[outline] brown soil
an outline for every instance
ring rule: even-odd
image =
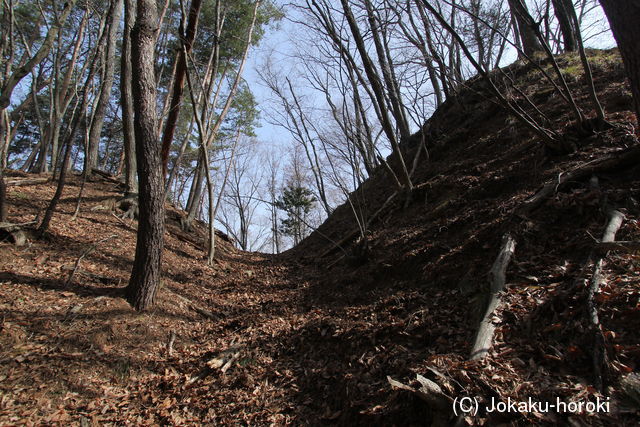
[[[362,255],[356,238],[330,252],[334,243],[358,229],[348,205],[341,206],[320,229],[292,251],[278,256],[239,252],[220,236],[216,265],[206,266],[202,224],[191,234],[183,233],[176,224],[181,212],[169,206],[162,283],[156,307],[145,314],[132,311],[120,294],[129,277],[135,244],[135,221],[119,220],[109,211],[96,209],[118,193],[113,183],[98,179],[88,185],[79,217],[71,221],[80,180],[71,178],[46,240],[31,240],[23,248],[0,242],[0,308],[3,313],[0,335],[0,424],[234,424],[425,425],[433,418],[428,406],[410,393],[391,389],[387,376],[411,385],[417,373],[436,381],[452,398],[467,395],[482,398],[584,401],[603,396],[593,387],[592,344],[586,311],[586,282],[594,271],[587,259],[602,231],[608,208],[624,209],[627,217],[616,239],[640,241],[640,168],[634,167],[598,173],[599,188],[591,188],[588,180],[567,185],[539,208],[524,216],[515,210],[542,185],[583,164],[638,145],[629,127],[633,122],[631,100],[616,52],[601,52],[594,58],[596,82],[613,128],[587,137],[574,134],[566,108],[530,67],[513,67],[508,70],[554,120],[554,126],[577,140],[578,152],[551,156],[536,138],[482,95],[482,82],[475,82],[437,112],[424,129],[431,159],[420,164],[413,179],[417,187],[407,208],[401,195],[367,229],[368,250]],[[597,298],[610,360],[605,396],[611,399],[611,412],[595,414],[482,414],[466,421],[475,424],[632,424],[640,418],[637,408],[622,395],[618,379],[640,367],[640,260],[636,254],[611,253],[606,259],[605,282]],[[506,231],[517,239],[516,255],[508,269],[506,303],[496,316],[499,321],[494,349],[484,362],[469,362],[468,356],[485,303],[488,273]],[[9,188],[10,222],[30,222],[55,192],[53,184]],[[366,202],[365,211],[372,215],[395,190],[382,168],[353,197]],[[569,80],[580,105],[589,106],[579,75]],[[66,283],[79,256],[110,234],[118,237],[102,242],[83,259],[70,285]],[[235,355],[224,373],[215,363],[225,354]],[[177,338],[171,356],[167,344],[173,332]],[[576,62],[565,57],[564,68]]]

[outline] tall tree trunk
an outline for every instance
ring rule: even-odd
[[[56,191],[47,208],[43,220],[38,229],[38,234],[41,238],[48,229],[49,225],[63,192],[66,182],[66,175],[70,169],[71,163],[71,155],[75,137],[78,129],[81,124],[86,125],[86,116],[89,103],[90,87],[90,83],[94,78],[98,68],[98,58],[100,54],[100,49],[96,47],[93,57],[87,56],[87,62],[91,64],[83,87],[81,100],[77,100],[71,114],[71,121],[65,134],[67,135],[66,139],[63,143],[64,154],[62,162]],[[55,176],[57,164],[52,164],[52,170],[54,176]],[[77,82],[73,92],[77,94],[79,85]]]
[[[17,69],[5,80],[0,88],[0,117],[4,117],[6,108],[10,105],[11,98],[13,91],[20,81],[34,69],[48,54],[60,30],[74,6],[77,0],[71,0],[65,3],[65,6],[58,18],[49,29],[44,41],[36,53]],[[2,168],[0,168],[0,219],[6,218],[6,190]],[[9,126],[4,124],[4,120],[0,120],[0,140],[3,140],[6,132],[9,132]]]
[[[574,8],[572,0],[552,0],[555,15],[559,25],[563,40],[564,48],[565,51],[575,51],[577,47],[577,41],[576,36],[579,29],[575,26],[570,14],[572,9]],[[573,12],[575,15],[575,10]]]
[[[212,103],[209,103],[209,90],[205,90],[202,96],[202,112],[203,124],[206,128],[205,143],[206,150],[216,138],[221,127],[231,107],[242,77],[243,71],[246,64],[250,47],[251,47],[258,11],[261,1],[259,0],[254,3],[252,19],[251,23],[247,30],[247,34],[242,57],[238,65],[236,75],[229,91],[224,105],[219,113],[215,114],[217,94],[216,94]],[[189,198],[193,203],[187,207],[188,215],[183,221],[183,229],[188,230],[193,220],[196,216],[197,210],[200,205],[199,200],[202,193],[202,187],[205,176],[205,170],[203,163],[205,160],[201,151],[198,161],[200,165],[199,174],[196,175],[192,184]],[[213,74],[209,76],[212,83],[216,76],[215,71],[218,67],[218,56],[216,52],[220,46],[215,46],[212,57],[213,65],[208,67]],[[220,2],[217,0],[216,5],[217,10],[215,22],[220,22]],[[217,23],[214,32],[219,35],[223,29]],[[212,125],[207,124],[214,118]],[[193,114],[199,114],[196,109]],[[204,81],[207,81],[206,75]]]
[[[0,222],[5,222],[7,219],[7,215],[6,184],[4,180],[4,167],[0,166]],[[0,117],[0,137],[2,137],[8,130],[3,117]]]
[[[164,220],[164,187],[159,143],[156,132],[157,125],[155,63],[154,57],[156,34],[158,29],[156,0],[137,0],[136,20],[131,36],[131,50],[133,105],[135,116],[134,124],[139,186],[139,221],[135,257],[131,277],[126,292],[127,299],[136,310],[144,310],[150,307],[154,302],[160,279],[163,244]]]
[[[638,43],[638,26],[640,22],[640,3],[636,0],[599,0],[609,21],[614,36],[617,42],[625,67],[627,75],[629,79],[634,100],[637,120],[640,124],[640,43]]]
[[[136,16],[136,0],[125,0],[125,25],[124,30],[121,63],[121,76],[120,80],[121,88],[121,103],[123,130],[125,170],[125,196],[138,193],[137,170],[136,150],[134,126],[134,117],[132,91],[131,34]]]
[[[350,29],[363,64],[362,65],[375,95],[375,101],[378,105],[383,129],[391,144],[393,152],[397,157],[401,170],[401,175],[404,189],[409,193],[413,188],[412,182],[401,151],[400,146],[395,134],[394,127],[390,118],[386,111],[387,107],[383,84],[367,51],[366,45],[350,6],[348,0],[341,0],[342,9]]]
[[[111,92],[114,80],[116,41],[123,6],[123,0],[112,0],[111,7],[109,13],[109,25],[106,50],[104,58],[104,70],[100,94],[90,127],[88,146],[88,158],[87,171],[89,172],[98,166],[98,154],[101,135],[107,107],[111,97]]]
[[[381,36],[384,36],[384,28],[381,28],[378,16],[376,14],[370,0],[365,0],[365,5],[369,24],[377,56],[386,90],[392,109],[396,124],[400,134],[401,141],[406,141],[410,136],[410,131],[405,109],[402,103],[402,96],[398,86],[398,82],[394,74],[390,56],[387,53]],[[388,48],[386,37],[384,43]]]
[[[78,124],[84,114],[80,113],[74,120],[73,129],[67,139],[65,145],[65,149],[56,191],[47,208],[42,222],[38,229],[38,236],[43,237],[49,227],[52,218],[65,186],[66,182],[66,177],[67,171],[70,161],[73,142]],[[55,174],[55,164],[53,170]]]
[[[536,35],[527,18],[526,18],[529,14],[527,7],[523,0],[508,0],[509,5],[512,15],[515,19],[520,39],[522,43],[522,47],[525,54],[530,57],[537,52],[542,51],[542,47]]]
[[[190,231],[192,222],[196,218],[200,204],[204,182],[206,176],[205,171],[206,170],[204,157],[201,150],[196,167],[196,173],[192,183],[186,208],[187,214],[186,218],[184,218],[181,225],[185,231]]]
[[[192,0],[188,18],[186,33],[181,22],[180,35],[183,39],[183,49],[180,49],[177,55],[177,62],[175,76],[173,83],[172,94],[170,105],[169,114],[166,121],[162,139],[162,152],[163,174],[166,177],[170,149],[179,115],[187,69],[187,65],[186,58],[189,54],[195,37],[202,0]]]

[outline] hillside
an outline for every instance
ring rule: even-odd
[[[615,240],[640,242],[640,195],[638,142],[633,129],[632,101],[617,52],[592,52],[596,87],[613,128],[585,136],[572,130],[570,113],[531,66],[515,65],[506,70],[577,147],[574,153],[561,154],[545,151],[539,141],[491,100],[481,79],[471,80],[456,98],[450,99],[404,147],[409,159],[423,137],[430,155],[417,165],[410,204],[400,194],[387,202],[396,189],[382,167],[313,234],[289,252],[278,256],[239,252],[220,234],[215,266],[206,266],[202,225],[189,235],[178,228],[179,210],[168,206],[162,285],[155,309],[145,313],[133,312],[120,294],[132,267],[136,222],[118,218],[109,205],[119,191],[112,181],[98,178],[89,183],[77,218],[72,219],[81,179],[73,177],[45,240],[31,239],[23,246],[0,242],[0,305],[3,315],[0,333],[0,425],[17,424],[266,424],[418,425],[454,422],[452,410],[421,402],[419,394],[391,386],[388,377],[417,389],[416,373],[433,381],[450,397],[476,396],[486,403],[491,399],[584,401],[609,398],[611,411],[592,414],[530,412],[501,414],[483,412],[459,421],[471,424],[632,424],[639,419],[637,396],[624,390],[624,376],[637,371],[640,361],[640,280],[637,251],[610,251],[602,269],[605,281],[596,299],[609,359],[602,394],[596,388],[592,362],[593,338],[589,324],[587,284],[593,273],[594,247],[602,235],[610,208],[626,214]],[[508,267],[504,302],[494,317],[497,329],[495,346],[484,361],[469,361],[469,353],[487,302],[488,275],[506,232],[516,240],[515,254]],[[51,183],[9,187],[10,222],[29,223],[45,206],[56,188]],[[579,105],[590,105],[576,57],[566,56],[559,58]],[[369,223],[365,242],[358,237],[353,205]],[[532,207],[528,202],[546,184],[553,189],[551,196]]]

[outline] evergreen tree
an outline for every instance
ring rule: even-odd
[[[283,191],[281,196],[276,202],[276,206],[287,213],[287,218],[281,220],[280,231],[285,235],[292,236],[295,247],[307,234],[309,228],[307,224],[307,218],[315,203],[316,199],[308,188],[297,185],[289,184]]]

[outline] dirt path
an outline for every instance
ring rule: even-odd
[[[120,295],[127,282],[135,243],[135,224],[117,220],[110,212],[94,209],[110,197],[113,190],[106,182],[90,185],[81,217],[70,222],[79,182],[71,182],[48,238],[19,248],[3,242],[0,246],[0,309],[2,313],[0,387],[0,424],[79,422],[83,419],[98,423],[241,423],[252,425],[331,421],[367,423],[389,415],[387,376],[389,369],[403,375],[416,357],[425,357],[420,335],[408,334],[409,322],[393,314],[404,301],[387,287],[367,286],[353,277],[329,274],[321,267],[300,263],[296,258],[240,253],[220,239],[218,261],[212,269],[206,266],[201,245],[169,222],[163,266],[164,279],[156,308],[143,314],[133,312]],[[9,193],[14,222],[25,222],[48,201],[53,186],[22,187]],[[223,351],[230,349],[234,358],[223,374],[218,366],[197,380]],[[83,259],[70,284],[66,283],[79,256],[97,243],[96,250]],[[406,291],[407,301],[417,307],[422,300],[415,289]],[[172,333],[176,335],[171,355],[166,350]],[[117,237],[98,244],[110,234]],[[209,318],[197,311],[204,308]]]

